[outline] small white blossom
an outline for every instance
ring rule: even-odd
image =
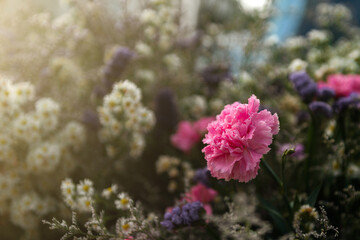
[[[308,63],[300,59],[295,59],[290,63],[289,68],[290,72],[294,72],[299,71],[306,70]]]
[[[75,195],[73,194],[77,193],[75,191],[75,186],[72,180],[68,178],[64,180],[63,180],[61,184],[61,190],[64,197],[71,197]]]
[[[82,196],[92,196],[94,192],[93,183],[92,181],[88,179],[85,179],[81,181],[80,182],[77,186],[77,193]]]
[[[119,194],[118,195],[118,199],[115,201],[115,205],[117,209],[126,210],[128,210],[130,207],[132,203],[132,199],[129,198],[128,194],[127,194],[123,192]]]
[[[102,191],[102,196],[106,199],[110,199],[111,195],[113,195],[117,193],[118,188],[116,184],[112,184],[111,186],[107,188]]]

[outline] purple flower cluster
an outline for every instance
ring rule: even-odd
[[[336,94],[334,90],[332,88],[328,87],[324,87],[317,90],[317,98],[322,101],[327,101],[334,98]]]
[[[181,207],[177,207],[173,208],[171,212],[166,212],[164,216],[164,220],[160,224],[164,227],[165,227],[169,230],[171,230],[176,227],[185,226],[189,226],[200,219],[199,211],[203,208],[203,204],[198,201],[190,203],[188,203]]]
[[[96,86],[95,87],[93,91],[96,96],[101,97],[102,97],[108,93],[111,89],[113,84],[120,76],[128,65],[129,61],[135,57],[135,52],[134,52],[128,48],[119,46],[113,50],[110,60],[106,62],[107,63],[103,66],[102,73],[102,82],[100,85]]]
[[[103,71],[103,75],[105,80],[111,80],[113,81],[120,76],[120,75],[124,70],[131,59],[135,56],[135,52],[125,47],[118,46],[114,51],[112,55],[112,58],[108,61],[104,67]]]
[[[209,171],[206,166],[205,168],[197,169],[195,172],[194,180],[197,182],[199,182],[205,185],[205,186],[209,186],[209,179],[211,175],[210,176],[210,171]]]
[[[309,104],[309,106],[310,110],[317,116],[324,116],[330,118],[332,115],[332,109],[330,105],[324,102],[320,101],[315,101]]]
[[[360,103],[360,95],[356,93],[353,93],[348,96],[340,98],[336,101],[333,107],[335,112],[339,113],[350,106],[350,105],[354,105]]]
[[[299,94],[302,98],[304,102],[308,103],[312,101],[313,99],[317,94],[317,85],[310,77],[305,71],[297,71],[299,72],[295,72],[290,75],[290,80],[294,85],[294,87]]]

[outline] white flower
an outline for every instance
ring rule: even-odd
[[[61,190],[64,197],[70,197],[74,196],[75,192],[75,186],[72,180],[68,178],[64,180],[63,180],[61,184]]]
[[[58,125],[58,116],[54,115],[49,115],[49,116],[45,118],[46,117],[39,117],[41,129],[44,135],[45,134],[55,130]]]
[[[71,122],[70,121],[62,131],[61,134],[62,141],[65,145],[77,148],[83,144],[85,140],[86,136],[85,128],[81,124],[74,121]]]
[[[128,80],[118,82],[115,84],[111,93],[105,97],[104,106],[98,108],[100,122],[103,127],[99,132],[99,137],[101,141],[107,143],[106,151],[109,157],[114,157],[116,154],[116,149],[110,145],[115,141],[120,140],[120,136],[127,134],[131,136],[127,144],[130,148],[130,156],[137,157],[141,154],[145,146],[144,133],[148,132],[155,124],[155,118],[153,112],[142,106],[141,102],[141,91],[134,83]],[[122,113],[114,113],[108,109],[116,109],[119,105]],[[107,96],[115,96],[120,99],[119,101]]]
[[[26,193],[19,198],[13,201],[12,202],[10,208],[10,219],[14,224],[23,228],[24,229],[33,230],[37,227],[38,220],[34,214],[31,214],[31,211],[35,210],[36,202],[38,200],[38,196],[37,196],[33,193]]]
[[[178,169],[174,168],[171,168],[168,172],[170,178],[174,178],[178,176],[179,174],[179,173]]]
[[[271,47],[278,45],[280,41],[279,38],[279,36],[275,34],[272,34],[272,35],[266,38],[264,44],[266,45],[264,46]]]
[[[112,135],[117,136],[119,135],[123,127],[120,122],[116,120],[112,120],[109,125],[109,127],[111,131]]]
[[[178,55],[174,54],[169,54],[164,56],[164,61],[167,66],[171,69],[175,69],[174,70],[178,69],[181,65],[181,60]]]
[[[308,38],[312,43],[319,44],[327,42],[329,40],[328,33],[325,31],[324,31],[313,29],[307,34],[308,36]]]
[[[207,108],[207,104],[206,99],[202,96],[198,95],[194,95],[184,99],[184,103],[186,107],[188,107],[191,114],[196,117],[202,117],[205,112]]]
[[[102,195],[105,199],[109,199],[111,196],[112,195],[117,193],[118,188],[116,184],[112,184],[111,186],[107,188],[102,191]]]
[[[354,50],[348,54],[348,58],[349,58],[356,61],[357,60],[359,60],[360,56],[360,50],[356,49]]]
[[[0,187],[1,197],[5,197],[10,196],[12,191],[15,184],[15,181],[7,176],[5,175],[0,174]]]
[[[76,209],[77,205],[77,202],[71,197],[65,197],[64,200],[65,204],[72,209]]]
[[[117,223],[117,228],[119,231],[125,235],[126,235],[130,234],[133,230],[134,228],[134,224],[131,219],[121,218],[120,218]]]
[[[315,75],[317,79],[322,79],[325,75],[327,73],[331,72],[331,68],[328,65],[324,64],[325,65],[321,65],[315,72]]]
[[[356,164],[352,163],[350,163],[348,167],[347,172],[348,176],[355,178],[356,178],[360,177],[360,169]]]
[[[145,69],[141,69],[136,72],[136,76],[137,78],[145,81],[150,83],[154,81],[155,79],[155,75],[153,71]]]
[[[138,133],[134,133],[130,142],[130,156],[135,157],[139,157],[142,152],[145,146],[145,140],[143,135]]]
[[[142,23],[158,25],[160,23],[160,19],[157,12],[151,9],[146,9],[141,13],[140,20]]]
[[[50,200],[48,199],[44,200],[40,199],[35,203],[34,210],[39,216],[43,216],[49,212],[51,208],[50,207]]]
[[[160,156],[156,163],[156,167],[157,173],[161,173],[166,172],[170,169],[172,163],[171,162],[171,158],[167,156]]]
[[[26,161],[26,162],[32,171],[33,170],[37,172],[49,172],[55,169],[55,167],[59,164],[61,155],[60,148],[57,144],[47,143],[46,142],[41,145],[32,151],[30,153]]]
[[[77,199],[77,207],[79,211],[84,212],[90,212],[91,210],[91,209],[93,202],[92,198],[88,196],[83,196]]]
[[[330,68],[334,69],[337,71],[343,71],[345,70],[351,72],[355,72],[358,68],[359,67],[355,61],[351,59],[347,58],[339,57],[334,57],[329,60],[329,64]]]
[[[115,84],[113,91],[114,92],[118,92],[125,96],[123,97],[128,97],[132,98],[134,102],[139,102],[141,99],[141,92],[139,88],[132,82],[128,80],[125,80]]]
[[[145,38],[152,39],[156,36],[156,31],[154,27],[153,26],[150,26],[146,27],[144,31],[144,35],[147,37]]]
[[[118,195],[118,199],[115,201],[115,205],[117,209],[126,210],[130,208],[132,203],[132,199],[129,198],[128,194],[127,194],[123,192],[119,194]]]
[[[43,118],[47,118],[53,115],[57,116],[58,115],[60,111],[60,107],[58,103],[53,100],[49,98],[42,98],[37,101],[35,105],[36,112],[39,113],[40,116],[38,117]]]
[[[141,56],[148,57],[150,57],[153,53],[153,52],[150,46],[142,42],[138,42],[135,47],[136,52]]]
[[[117,113],[119,113],[121,110],[122,109],[120,104],[122,100],[121,95],[117,94],[109,94],[104,97],[104,107],[108,109],[112,112]]]
[[[143,127],[144,132],[146,132],[152,128],[154,126],[155,122],[155,117],[152,111],[148,110],[147,108],[141,107],[138,111],[138,115],[140,118],[140,122]]]
[[[300,59],[295,59],[290,63],[289,68],[290,72],[294,72],[299,71],[306,70],[308,63]]]
[[[13,90],[12,88],[14,100],[20,104],[23,104],[27,102],[32,100],[34,97],[34,87],[31,83],[27,82],[22,82],[14,85]]]
[[[132,115],[135,113],[135,107],[137,103],[133,98],[129,97],[124,97],[122,103],[124,109],[127,114]]]
[[[177,183],[176,182],[172,180],[172,181],[169,182],[168,187],[168,191],[170,192],[174,192],[177,188]]]
[[[39,136],[40,123],[36,118],[36,116],[27,114],[22,114],[15,119],[13,123],[13,133],[15,137],[23,140],[30,143],[34,143],[35,142],[39,139],[40,135]]]
[[[22,209],[26,211],[30,211],[35,210],[35,208],[36,204],[39,199],[37,195],[34,193],[26,193],[28,194],[24,194],[20,199],[20,204]]]
[[[300,36],[299,37],[295,37],[289,38],[285,41],[285,47],[290,50],[297,50],[306,46],[307,42],[305,38]]]
[[[77,186],[77,192],[79,195],[86,196],[92,196],[94,192],[93,183],[92,181],[88,179],[85,179],[81,181],[80,182]]]
[[[104,107],[98,107],[97,112],[98,110],[99,115],[99,119],[101,124],[106,126],[110,124],[113,120],[114,122],[114,117],[109,109]]]

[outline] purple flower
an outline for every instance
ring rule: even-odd
[[[173,223],[169,220],[164,220],[166,221],[163,221],[160,223],[161,225],[169,230],[172,230],[174,227]]]
[[[171,220],[172,216],[172,213],[168,212],[167,211],[164,215],[164,219],[167,220]]]
[[[199,169],[198,168],[195,172],[194,180],[197,182],[199,182],[205,185],[206,186],[210,185],[209,184],[210,172],[207,168],[206,166],[205,168]]]
[[[173,214],[177,214],[178,216],[181,212],[181,208],[177,206],[178,207],[173,208],[172,213]]]
[[[116,80],[124,70],[129,62],[129,61],[135,57],[135,52],[125,47],[118,46],[114,51],[111,58],[105,65],[103,71],[104,80],[108,80],[112,81]]]
[[[335,93],[334,89],[333,89],[329,87],[322,87],[324,88],[317,89],[317,96],[319,100],[323,101],[327,101],[335,97]]]
[[[295,90],[297,91],[302,98],[304,102],[309,103],[307,102],[311,102],[316,95],[317,93],[317,85],[309,76],[305,71],[299,71],[291,74],[289,78],[290,78],[290,80],[294,85]]]
[[[113,84],[120,76],[128,65],[129,61],[135,57],[135,52],[125,47],[123,47],[119,46],[113,50],[110,60],[106,62],[102,69],[102,82],[98,87],[97,85],[93,91],[97,97],[102,97],[108,93],[111,89]]]
[[[309,106],[310,110],[315,114],[313,115],[320,116],[324,116],[330,118],[332,115],[332,109],[330,105],[324,102],[319,101],[315,101],[309,104]]]
[[[164,217],[164,221],[160,223],[164,228],[165,226],[168,230],[172,230],[174,227],[189,226],[200,219],[199,211],[203,208],[203,204],[198,201],[196,202],[188,203],[183,206],[181,207],[183,208],[177,207],[176,207],[170,212],[165,213]]]
[[[351,105],[354,105],[360,103],[360,95],[356,93],[351,93],[350,95],[346,97],[342,97],[337,100],[334,105],[333,108],[336,113],[340,113],[342,111],[346,109]]]
[[[181,225],[183,221],[183,220],[182,216],[178,215],[177,216],[174,212],[171,219],[171,220],[174,224],[179,225]]]

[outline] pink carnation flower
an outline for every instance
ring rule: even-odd
[[[179,123],[177,131],[174,135],[171,136],[171,143],[176,147],[184,152],[189,152],[194,145],[201,140],[201,135],[205,133],[206,131],[207,125],[215,119],[214,117],[204,117],[193,123],[192,123],[188,121],[183,121]]]
[[[189,152],[191,149],[201,138],[200,134],[194,129],[191,122],[187,121],[183,121],[179,123],[178,128],[176,134],[172,135],[171,138],[171,143],[176,147],[184,152]]]
[[[203,140],[204,144],[209,144],[201,150],[204,154],[207,161],[207,165],[213,177],[226,180],[235,179],[241,182],[247,182],[256,177],[262,155],[267,153],[270,149],[268,146],[272,143],[273,136],[279,132],[279,122],[277,114],[272,115],[269,111],[265,110],[258,112],[260,101],[253,94],[248,100],[248,104],[241,104],[236,102],[231,105],[227,105],[224,109],[216,118],[216,120],[208,125],[208,132]]]
[[[219,193],[215,190],[211,188],[209,188],[204,185],[200,183],[196,184],[198,185],[192,187],[190,191],[190,192],[185,195],[185,199],[189,202],[194,202],[199,201],[202,203],[205,210],[208,215],[212,215],[212,209],[210,204],[218,194]]]
[[[360,75],[352,75],[332,74],[334,75],[329,75],[327,79],[327,82],[319,82],[318,84],[319,88],[325,87],[329,87],[332,88],[336,92],[336,96],[340,97],[347,96],[354,92],[360,93]]]
[[[204,117],[198,120],[199,121],[194,122],[193,126],[196,131],[201,134],[204,134],[207,130],[207,128],[208,124],[215,120],[215,117]]]

